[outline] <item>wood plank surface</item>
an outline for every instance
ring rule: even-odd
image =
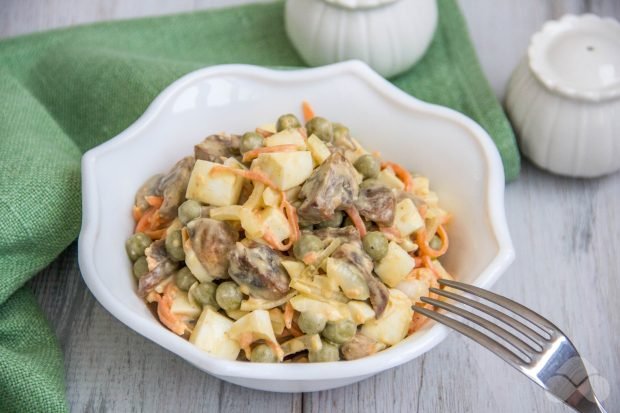
[[[275,412],[499,412],[508,413],[569,411],[486,350],[465,338],[452,334],[439,346],[420,358],[356,384],[335,390],[305,394],[278,394],[254,391],[226,383],[205,374],[133,332],[111,316],[94,300],[81,279],[76,259],[76,246],[72,245],[55,262],[32,281],[31,285],[57,334],[64,352],[69,400],[73,411],[99,411],[122,412],[136,411]],[[506,188],[506,207],[509,225],[517,254],[516,261],[493,289],[519,301],[548,317],[566,332],[596,373],[594,384],[610,411],[620,411],[620,319],[617,315],[620,292],[620,174],[592,180],[579,180],[556,177],[537,169],[526,162],[520,179]],[[459,0],[465,16],[482,65],[498,97],[502,98],[509,74],[524,53],[531,35],[547,20],[569,12],[580,13],[590,11],[620,19],[620,2],[613,0]],[[175,1],[69,0],[0,0],[0,37],[95,21],[172,13],[247,2],[252,0],[179,0]]]

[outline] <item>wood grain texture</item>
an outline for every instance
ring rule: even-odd
[[[34,279],[31,285],[59,338],[64,352],[69,399],[73,411],[124,411],[293,412],[412,412],[565,412],[569,411],[486,350],[467,339],[454,334],[431,352],[405,365],[345,388],[301,395],[272,394],[244,389],[210,377],[128,329],[105,311],[89,293],[80,277],[75,256],[76,248],[73,244],[53,264]],[[593,383],[611,411],[620,410],[620,317],[616,316],[620,291],[620,211],[620,174],[593,180],[579,180],[560,178],[541,171],[526,162],[520,179],[506,188],[506,211],[517,254],[516,261],[493,289],[519,301],[548,317],[569,335],[596,375]],[[546,20],[568,12],[579,13],[590,11],[620,18],[620,2],[613,0],[459,0],[484,70],[497,95],[501,98],[510,72],[524,53],[530,36]],[[251,1],[247,0],[155,0],[147,1],[95,0],[87,2],[75,0],[0,0],[0,37],[95,21],[179,12]]]

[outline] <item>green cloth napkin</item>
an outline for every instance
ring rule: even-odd
[[[140,116],[160,91],[177,78],[193,70],[213,64],[242,63],[271,66],[304,66],[284,32],[282,2],[208,11],[182,15],[98,24],[26,36],[0,42],[0,383],[0,411],[53,412],[66,410],[61,352],[53,335],[25,282],[47,265],[76,238],[80,227],[80,157],[84,151],[118,134]],[[481,71],[462,16],[454,0],[439,0],[440,17],[437,34],[426,56],[411,70],[393,79],[394,84],[421,99],[451,107],[477,120],[492,136],[502,156],[507,179],[515,179],[519,170],[519,156],[511,128]]]

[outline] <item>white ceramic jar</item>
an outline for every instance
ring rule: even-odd
[[[388,77],[401,73],[409,68],[422,57],[431,42],[437,23],[437,7],[436,0],[287,0],[285,7],[285,16],[286,30],[291,41],[302,57],[310,66],[317,66],[352,59],[362,60],[383,76]]]
[[[546,23],[541,30],[532,37],[526,57],[515,70],[509,83],[506,99],[506,108],[518,136],[521,150],[535,164],[554,173],[579,177],[591,177],[603,175],[620,169],[620,25],[616,20],[590,15],[567,15],[559,20]]]

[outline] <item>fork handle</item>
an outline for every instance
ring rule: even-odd
[[[581,413],[607,413],[607,412],[602,405],[594,393],[588,379],[583,383],[587,383],[589,390],[587,396],[577,390],[567,400],[563,401],[577,411]]]

